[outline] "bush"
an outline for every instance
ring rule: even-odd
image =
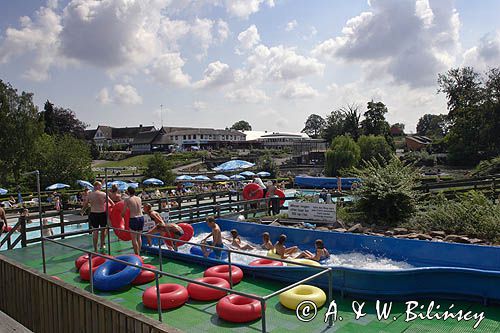
[[[454,234],[463,234],[488,240],[500,242],[500,206],[488,199],[482,192],[471,191],[464,194],[459,195],[453,199],[447,199],[442,195],[438,195],[434,200],[423,206],[421,210],[411,221],[411,226],[424,231],[439,230]]]
[[[500,172],[500,156],[498,156],[490,160],[486,160],[482,161],[476,166],[474,172],[473,170],[473,175],[478,176],[483,176],[495,174],[499,174]]]
[[[361,159],[365,161],[369,161],[375,158],[380,162],[385,162],[390,160],[393,155],[393,151],[383,136],[377,136],[371,135],[367,136],[363,135],[358,140],[358,144],[360,148],[361,155]]]
[[[411,164],[417,167],[432,167],[436,165],[437,161],[436,162],[436,157],[432,155],[425,151],[414,151],[406,154],[401,158],[404,163],[407,164]]]
[[[358,145],[351,137],[347,136],[338,136],[332,141],[332,145],[330,150],[325,153],[326,162],[325,167],[325,174],[328,176],[338,176],[343,171],[351,168],[355,166],[359,163],[360,157],[360,149]]]
[[[145,178],[155,178],[159,179],[163,181],[167,184],[172,184],[175,178],[173,173],[171,170],[171,165],[164,156],[160,153],[155,153],[148,159],[147,163],[147,167],[144,173]]]
[[[381,163],[374,159],[365,163],[364,168],[354,168],[353,174],[362,179],[362,185],[353,191],[356,197],[355,211],[363,213],[365,221],[367,222],[385,226],[395,226],[409,219],[416,210],[418,200],[421,194],[413,189],[417,184],[418,174],[416,169],[409,165],[405,165],[395,157],[386,163]]]

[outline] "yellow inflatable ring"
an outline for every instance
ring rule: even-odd
[[[272,250],[268,250],[267,255],[267,257],[274,258],[282,259],[281,258],[281,256],[277,254],[276,253],[274,249]]]
[[[279,298],[280,302],[283,306],[287,308],[295,311],[297,307],[301,302],[306,300],[311,301],[319,308],[325,304],[326,300],[326,295],[324,291],[317,287],[309,285],[300,285],[280,294]]]
[[[305,264],[316,266],[320,266],[322,265],[318,262],[313,260],[302,258],[298,259],[291,259],[291,261],[292,261],[300,263]],[[289,264],[289,266],[297,266],[299,265]],[[303,265],[302,267],[304,267]]]

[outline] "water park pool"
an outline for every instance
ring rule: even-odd
[[[326,264],[334,270],[334,289],[346,294],[372,298],[401,299],[408,296],[425,297],[461,298],[471,300],[500,300],[500,248],[495,247],[400,239],[366,235],[308,230],[264,225],[226,220],[217,220],[223,231],[237,229],[242,238],[255,244],[261,244],[260,235],[265,231],[269,232],[273,242],[282,233],[288,235],[287,246],[297,245],[302,249],[312,249],[315,239],[322,239],[332,256]],[[240,260],[239,266],[245,271],[257,277],[261,277],[289,283],[308,277],[315,272],[314,268],[302,267],[254,267],[247,264],[250,259]],[[185,248],[178,253],[162,248],[162,255],[203,265],[210,265],[221,262],[216,259],[206,258],[190,254]],[[205,223],[194,223],[193,227],[197,236],[211,232]],[[311,283],[325,288],[328,283],[327,278],[319,278]],[[158,253],[158,246],[144,247],[149,253]]]

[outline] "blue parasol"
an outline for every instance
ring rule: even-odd
[[[269,177],[271,174],[269,172],[265,171],[260,171],[262,172],[258,172],[257,175],[260,177]]]
[[[184,181],[192,181],[193,179],[193,177],[188,175],[182,175],[177,177],[176,176],[175,181],[179,182]]]
[[[94,190],[94,186],[89,182],[84,180],[77,180],[77,184],[78,184],[83,187],[86,188],[91,189],[89,190]]]
[[[60,183],[56,183],[51,185],[47,187],[46,186],[46,190],[51,190],[49,191],[61,189],[68,188],[71,186],[66,184]]]
[[[194,177],[194,180],[199,181],[210,181],[210,178],[204,175],[198,175]]]
[[[143,181],[143,184],[148,185],[152,185],[163,186],[164,184],[165,183],[161,180],[156,178],[150,178]]]
[[[243,171],[245,172],[241,172],[240,175],[246,177],[252,177],[256,174],[254,172],[250,171]]]
[[[8,190],[1,188],[0,189],[0,195],[4,195],[8,193]]]
[[[222,181],[227,181],[231,179],[229,177],[225,175],[219,174],[220,175],[216,175],[212,178],[215,180]]]
[[[254,166],[256,164],[247,161],[239,160],[232,160],[227,162],[226,162],[214,168],[213,169],[213,170],[218,171],[232,171],[242,169],[246,169]]]
[[[245,178],[244,176],[238,175],[233,175],[230,177],[228,177],[232,180],[244,180]]]

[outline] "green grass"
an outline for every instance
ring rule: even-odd
[[[150,155],[137,155],[118,161],[104,161],[93,166],[98,167],[133,167],[144,168],[147,166],[147,162],[150,157]]]

